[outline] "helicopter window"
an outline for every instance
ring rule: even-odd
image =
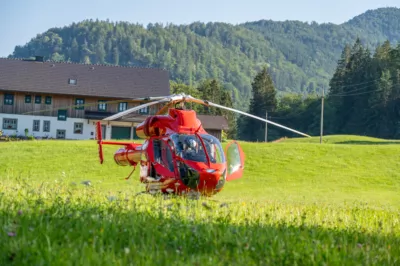
[[[161,141],[157,139],[156,138],[153,142],[154,154],[154,160],[159,163],[161,162]]]
[[[177,155],[184,159],[190,160],[198,162],[207,162],[206,151],[212,163],[225,163],[225,158],[222,147],[218,139],[213,136],[206,134],[200,134],[206,148],[206,150],[204,150],[203,146],[198,136],[194,135],[179,134],[175,134],[171,136],[175,146],[175,151]]]
[[[205,145],[210,158],[211,162],[216,163],[224,163],[225,161],[225,156],[221,145],[218,139],[211,135],[203,134],[201,136]]]
[[[174,172],[174,168],[172,154],[170,147],[164,142],[162,142],[162,152],[163,164],[172,172]]]

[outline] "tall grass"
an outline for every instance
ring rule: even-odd
[[[241,143],[246,155],[245,177],[227,184],[223,191],[215,197],[194,201],[183,198],[143,195],[137,195],[142,189],[135,174],[129,181],[122,179],[130,172],[129,168],[116,166],[111,157],[117,147],[105,147],[105,165],[98,164],[96,143],[89,141],[33,141],[35,142],[0,143],[0,265],[245,265],[400,265],[400,177],[399,148],[398,144],[378,145],[345,145],[284,142],[273,144]],[[337,138],[335,142],[343,142]]]
[[[161,196],[135,196],[128,193],[110,194],[90,188],[74,188],[68,185],[56,183],[35,187],[13,181],[13,185],[1,183],[0,223],[3,229],[0,235],[1,265],[13,264],[18,265],[170,265],[306,265],[314,264],[341,265],[395,265],[400,262],[400,214],[395,211],[370,209],[364,205],[354,205],[350,208],[340,208],[314,205],[286,204],[275,202],[262,203],[257,201],[226,203],[203,199],[196,201],[179,198],[165,198]]]

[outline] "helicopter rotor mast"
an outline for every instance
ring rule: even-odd
[[[141,109],[146,107],[165,102],[169,103],[161,109],[157,114],[162,114],[166,112],[171,106],[177,103],[186,102],[192,102],[200,104],[207,106],[210,106],[223,109],[241,114],[273,125],[287,130],[303,136],[311,138],[311,136],[307,134],[301,132],[271,121],[248,113],[232,108],[213,103],[209,101],[195,98],[190,95],[182,94],[174,94],[174,95],[163,97],[157,97],[145,98],[150,100],[154,99],[155,101],[146,103],[129,109],[119,113],[103,119],[104,120],[114,120]]]

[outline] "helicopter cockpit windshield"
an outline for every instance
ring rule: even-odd
[[[207,163],[207,157],[205,152],[207,152],[209,158],[211,163],[225,163],[225,156],[221,145],[218,139],[211,135],[207,134],[190,135],[184,134],[174,134],[170,137],[173,141],[175,146],[176,154],[183,159],[198,162],[202,162]],[[200,136],[204,144],[206,151],[204,150],[203,145],[199,137]]]

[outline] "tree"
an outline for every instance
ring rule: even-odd
[[[346,44],[342,52],[341,57],[338,61],[336,70],[332,78],[329,83],[330,87],[329,93],[334,94],[338,94],[343,92],[343,87],[345,80],[347,66],[350,60],[351,50],[350,46]]]
[[[255,77],[252,83],[252,97],[249,108],[249,113],[260,117],[265,117],[267,111],[270,112],[274,112],[277,106],[276,91],[274,84],[265,66]],[[250,117],[245,118],[241,119],[241,126],[240,137],[244,139],[253,141],[260,140],[264,140],[265,127],[265,123]]]
[[[359,92],[365,92],[365,89],[374,85],[373,81],[375,77],[371,62],[372,62],[370,51],[362,46],[361,40],[358,37],[351,49],[346,66],[342,69],[342,65],[338,65],[338,69],[335,73],[342,73],[342,75],[336,75],[330,83],[336,85],[333,90],[336,94],[329,94],[327,103],[331,103],[336,111],[335,117],[336,123],[337,133],[345,133],[345,131],[349,129],[358,134],[365,134],[366,121],[368,110],[368,95]],[[345,51],[341,54],[346,54],[348,57],[348,51]]]

